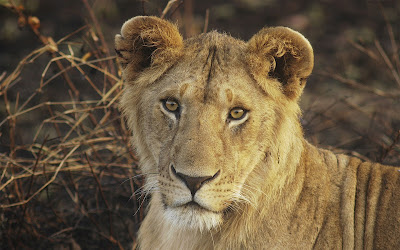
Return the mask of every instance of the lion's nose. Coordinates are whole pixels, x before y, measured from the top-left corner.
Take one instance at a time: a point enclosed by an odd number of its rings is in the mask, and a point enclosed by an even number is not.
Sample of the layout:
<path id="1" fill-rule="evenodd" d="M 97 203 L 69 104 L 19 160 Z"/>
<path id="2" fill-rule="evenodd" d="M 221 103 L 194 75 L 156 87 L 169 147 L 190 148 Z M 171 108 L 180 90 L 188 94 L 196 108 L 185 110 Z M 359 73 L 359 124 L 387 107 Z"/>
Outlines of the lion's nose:
<path id="1" fill-rule="evenodd" d="M 202 187 L 202 185 L 214 179 L 219 175 L 220 171 L 220 169 L 217 173 L 212 176 L 206 176 L 194 177 L 190 176 L 177 172 L 173 166 L 171 166 L 172 172 L 177 178 L 183 181 L 190 191 L 193 197 L 197 191 Z"/>

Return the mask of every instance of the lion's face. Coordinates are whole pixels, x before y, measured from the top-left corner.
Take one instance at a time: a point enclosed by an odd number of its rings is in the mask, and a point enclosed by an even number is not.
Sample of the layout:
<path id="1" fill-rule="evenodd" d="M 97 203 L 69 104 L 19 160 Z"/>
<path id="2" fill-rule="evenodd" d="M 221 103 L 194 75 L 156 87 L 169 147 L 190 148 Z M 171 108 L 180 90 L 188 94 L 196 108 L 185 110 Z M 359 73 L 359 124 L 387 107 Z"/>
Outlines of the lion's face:
<path id="1" fill-rule="evenodd" d="M 245 198 L 240 194 L 248 175 L 259 161 L 264 158 L 269 146 L 268 139 L 260 142 L 259 138 L 273 138 L 274 131 L 270 129 L 277 120 L 275 109 L 280 108 L 261 89 L 256 86 L 244 67 L 237 67 L 241 60 L 224 61 L 224 65 L 218 65 L 219 52 L 215 51 L 213 62 L 207 50 L 194 58 L 186 58 L 176 65 L 151 87 L 143 91 L 139 116 L 146 135 L 145 140 L 157 165 L 154 185 L 165 208 L 165 214 L 173 220 L 192 227 L 209 228 L 217 225 L 221 220 L 223 212 L 230 206 L 234 209 L 235 203 Z M 187 70 L 187 65 L 196 61 L 196 65 Z"/>
<path id="2" fill-rule="evenodd" d="M 255 170 L 263 162 L 267 161 L 272 152 L 277 152 L 277 135 L 285 119 L 296 117 L 298 113 L 297 98 L 303 87 L 295 88 L 296 84 L 302 85 L 304 76 L 297 71 L 303 70 L 308 74 L 311 69 L 298 67 L 294 73 L 286 68 L 280 69 L 282 62 L 294 64 L 296 60 L 302 59 L 301 51 L 293 46 L 286 50 L 272 47 L 265 51 L 258 51 L 264 41 L 258 37 L 247 44 L 227 36 L 212 32 L 187 41 L 183 43 L 179 34 L 171 24 L 163 20 L 139 17 L 128 21 L 122 29 L 122 36 L 116 36 L 116 46 L 124 71 L 124 78 L 127 83 L 121 103 L 134 137 L 133 143 L 137 148 L 143 170 L 147 180 L 146 188 L 152 192 L 152 201 L 159 204 L 166 219 L 178 226 L 202 229 L 210 229 L 218 226 L 231 211 L 235 211 L 239 202 L 251 202 L 251 193 L 255 192 L 254 179 L 259 171 L 271 171 L 267 168 Z M 287 30 L 277 30 L 278 35 L 286 35 Z M 284 87 L 278 79 L 287 83 Z M 284 117 L 282 110 L 287 110 Z M 293 43 L 292 39 L 287 44 Z"/>

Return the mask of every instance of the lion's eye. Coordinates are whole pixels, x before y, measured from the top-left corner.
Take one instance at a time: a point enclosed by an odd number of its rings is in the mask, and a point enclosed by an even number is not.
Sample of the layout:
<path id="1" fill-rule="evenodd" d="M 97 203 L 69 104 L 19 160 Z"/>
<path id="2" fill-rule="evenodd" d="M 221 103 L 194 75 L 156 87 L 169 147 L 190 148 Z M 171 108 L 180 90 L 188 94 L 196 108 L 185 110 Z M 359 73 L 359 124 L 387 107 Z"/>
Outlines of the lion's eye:
<path id="1" fill-rule="evenodd" d="M 234 108 L 230 110 L 229 117 L 230 118 L 234 120 L 239 120 L 245 117 L 245 115 L 247 111 L 241 108 Z"/>
<path id="2" fill-rule="evenodd" d="M 168 100 L 163 100 L 163 105 L 166 110 L 170 112 L 178 112 L 179 110 L 179 105 L 177 101 L 166 99 Z"/>

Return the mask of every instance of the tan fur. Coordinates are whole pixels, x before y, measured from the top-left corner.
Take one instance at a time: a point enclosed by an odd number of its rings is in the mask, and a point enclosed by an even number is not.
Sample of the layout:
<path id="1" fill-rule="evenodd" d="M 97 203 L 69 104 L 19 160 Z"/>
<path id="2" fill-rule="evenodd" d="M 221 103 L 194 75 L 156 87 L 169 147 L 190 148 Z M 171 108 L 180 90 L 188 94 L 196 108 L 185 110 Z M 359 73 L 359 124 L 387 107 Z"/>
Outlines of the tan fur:
<path id="1" fill-rule="evenodd" d="M 145 189 L 151 196 L 148 212 L 139 230 L 139 245 L 141 249 L 400 249 L 400 169 L 367 162 L 314 147 L 305 140 L 299 120 L 300 110 L 297 102 L 313 67 L 313 52 L 310 44 L 301 34 L 284 27 L 264 28 L 247 43 L 213 31 L 184 41 L 173 24 L 155 17 L 135 17 L 124 24 L 115 45 L 122 64 L 125 87 L 121 102 L 123 113 L 133 134 L 132 141 L 136 148 L 142 170 L 146 177 Z M 193 196 L 180 175 L 209 178 Z M 238 121 L 229 118 L 230 109 L 239 107 L 249 111 L 244 119 Z M 181 109 L 179 115 L 166 110 L 162 103 L 165 99 L 178 101 Z"/>

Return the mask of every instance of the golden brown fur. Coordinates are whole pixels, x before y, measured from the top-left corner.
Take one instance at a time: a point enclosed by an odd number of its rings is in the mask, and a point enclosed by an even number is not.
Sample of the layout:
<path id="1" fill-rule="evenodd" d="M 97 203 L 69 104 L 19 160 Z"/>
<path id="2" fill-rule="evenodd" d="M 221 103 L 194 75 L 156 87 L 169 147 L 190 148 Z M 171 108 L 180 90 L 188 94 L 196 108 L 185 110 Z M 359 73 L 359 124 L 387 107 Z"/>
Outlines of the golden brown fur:
<path id="1" fill-rule="evenodd" d="M 155 17 L 136 17 L 124 23 L 120 35 L 116 35 L 116 50 L 120 58 L 125 86 L 121 102 L 123 112 L 133 133 L 132 141 L 136 148 L 142 170 L 146 177 L 145 189 L 152 195 L 146 218 L 139 229 L 139 248 L 144 249 L 400 249 L 400 169 L 367 162 L 314 147 L 305 140 L 299 120 L 300 112 L 298 101 L 313 66 L 313 52 L 310 44 L 301 34 L 284 27 L 264 28 L 246 43 L 224 34 L 210 32 L 184 41 L 174 25 Z M 239 119 L 234 119 L 231 114 L 235 107 L 245 112 Z M 179 105 L 177 111 L 167 108 L 167 100 Z"/>

